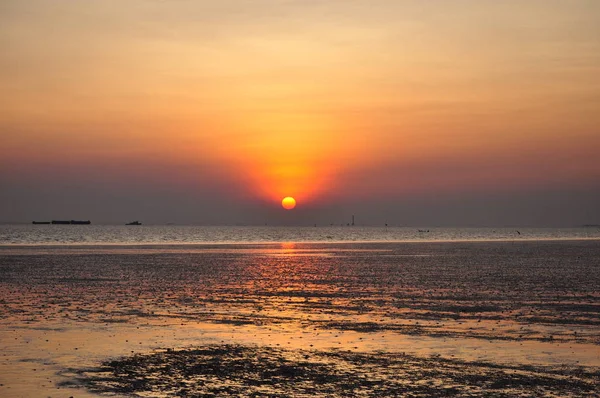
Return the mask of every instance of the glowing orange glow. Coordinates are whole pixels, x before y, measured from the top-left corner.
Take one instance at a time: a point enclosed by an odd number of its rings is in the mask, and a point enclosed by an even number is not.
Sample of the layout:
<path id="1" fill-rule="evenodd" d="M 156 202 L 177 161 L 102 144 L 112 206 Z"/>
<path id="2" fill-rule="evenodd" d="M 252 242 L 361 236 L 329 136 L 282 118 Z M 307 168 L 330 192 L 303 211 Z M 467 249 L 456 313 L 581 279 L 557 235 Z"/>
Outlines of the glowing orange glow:
<path id="1" fill-rule="evenodd" d="M 243 170 L 248 190 L 263 201 L 270 203 L 279 203 L 282 197 L 291 195 L 304 204 L 310 204 L 326 196 L 341 165 L 348 163 L 342 159 L 349 153 L 354 153 L 359 146 L 354 139 L 345 137 L 348 127 L 343 119 L 312 111 L 301 101 L 288 101 L 286 105 L 294 108 L 275 112 L 240 112 L 229 116 L 230 124 L 225 127 L 236 139 L 221 154 L 227 164 L 235 164 L 237 169 Z M 337 151 L 342 141 L 344 142 L 344 151 Z"/>
<path id="2" fill-rule="evenodd" d="M 600 113 L 596 109 L 598 58 L 590 49 L 600 46 L 592 5 L 544 4 L 525 7 L 489 4 L 457 10 L 450 3 L 426 10 L 418 2 L 386 2 L 386 7 L 344 6 L 344 2 L 330 2 L 327 23 L 323 23 L 322 9 L 304 2 L 274 2 L 264 10 L 253 4 L 232 14 L 228 7 L 206 7 L 208 0 L 192 2 L 147 2 L 115 8 L 106 2 L 75 2 L 66 14 L 48 2 L 15 2 L 10 13 L 0 13 L 3 60 L 0 64 L 0 179 L 22 180 L 26 175 L 45 181 L 81 179 L 92 181 L 91 175 L 127 188 L 132 180 L 158 187 L 173 185 L 202 196 L 209 183 L 238 199 L 276 207 L 284 196 L 292 195 L 306 209 L 359 198 L 401 197 L 420 192 L 531 188 L 537 186 L 597 185 Z M 141 39 L 132 26 L 149 17 L 148 34 Z M 237 27 L 209 34 L 222 23 Z M 492 30 L 483 24 L 490 18 L 500 21 Z M 99 23 L 95 15 L 102 15 L 108 23 Z M 186 34 L 173 34 L 173 25 Z M 409 23 L 397 24 L 398 15 Z M 169 18 L 154 18 L 164 12 Z"/>
<path id="3" fill-rule="evenodd" d="M 285 197 L 282 201 L 281 203 L 283 208 L 287 209 L 285 210 L 290 210 L 296 207 L 296 202 L 294 198 L 292 197 Z"/>

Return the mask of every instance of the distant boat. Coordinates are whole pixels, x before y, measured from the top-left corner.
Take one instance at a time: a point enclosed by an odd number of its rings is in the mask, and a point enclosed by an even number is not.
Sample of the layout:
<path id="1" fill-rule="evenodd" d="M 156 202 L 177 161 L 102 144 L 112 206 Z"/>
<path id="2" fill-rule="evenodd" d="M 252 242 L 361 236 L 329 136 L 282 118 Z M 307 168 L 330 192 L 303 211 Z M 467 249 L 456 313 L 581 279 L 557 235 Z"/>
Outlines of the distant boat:
<path id="1" fill-rule="evenodd" d="M 83 221 L 75 220 L 52 220 L 51 224 L 58 225 L 87 225 L 91 224 L 91 221 L 87 220 Z"/>
<path id="2" fill-rule="evenodd" d="M 40 225 L 43 224 L 51 224 L 51 222 L 49 221 L 32 221 L 32 224 Z"/>
<path id="3" fill-rule="evenodd" d="M 125 224 L 127 225 L 142 225 L 142 223 L 138 221 L 134 221 L 132 222 Z"/>

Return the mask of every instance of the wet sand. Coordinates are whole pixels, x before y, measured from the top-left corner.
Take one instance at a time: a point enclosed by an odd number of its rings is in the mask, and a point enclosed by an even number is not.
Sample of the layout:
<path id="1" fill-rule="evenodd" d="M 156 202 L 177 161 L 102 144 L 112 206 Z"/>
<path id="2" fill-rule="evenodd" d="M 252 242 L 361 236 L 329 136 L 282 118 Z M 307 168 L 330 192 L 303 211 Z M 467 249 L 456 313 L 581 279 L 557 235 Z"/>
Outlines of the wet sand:
<path id="1" fill-rule="evenodd" d="M 120 396 L 437 396 L 594 396 L 600 387 L 600 241 L 305 244 L 170 246 L 104 246 L 0 247 L 0 343 L 5 349 L 0 358 L 0 396 L 97 396 L 104 393 Z"/>

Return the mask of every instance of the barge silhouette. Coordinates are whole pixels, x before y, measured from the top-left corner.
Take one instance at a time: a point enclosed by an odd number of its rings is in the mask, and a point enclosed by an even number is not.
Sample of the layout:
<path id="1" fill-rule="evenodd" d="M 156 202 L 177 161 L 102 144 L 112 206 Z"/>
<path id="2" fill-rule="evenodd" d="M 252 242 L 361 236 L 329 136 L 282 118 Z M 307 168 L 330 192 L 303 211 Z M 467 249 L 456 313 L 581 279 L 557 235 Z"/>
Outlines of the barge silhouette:
<path id="1" fill-rule="evenodd" d="M 83 221 L 77 220 L 52 220 L 51 224 L 56 225 L 87 225 L 91 224 L 91 221 L 87 220 Z"/>

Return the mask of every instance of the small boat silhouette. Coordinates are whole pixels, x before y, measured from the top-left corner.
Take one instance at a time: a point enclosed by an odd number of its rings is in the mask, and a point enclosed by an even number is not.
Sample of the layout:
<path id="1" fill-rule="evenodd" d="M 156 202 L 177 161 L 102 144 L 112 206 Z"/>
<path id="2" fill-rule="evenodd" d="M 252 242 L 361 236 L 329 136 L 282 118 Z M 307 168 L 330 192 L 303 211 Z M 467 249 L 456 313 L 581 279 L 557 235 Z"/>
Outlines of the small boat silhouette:
<path id="1" fill-rule="evenodd" d="M 91 221 L 87 220 L 83 221 L 77 220 L 53 220 L 52 219 L 51 224 L 58 225 L 87 225 L 91 224 Z"/>
<path id="2" fill-rule="evenodd" d="M 142 225 L 142 223 L 138 221 L 132 221 L 134 222 L 126 223 L 126 225 Z"/>

